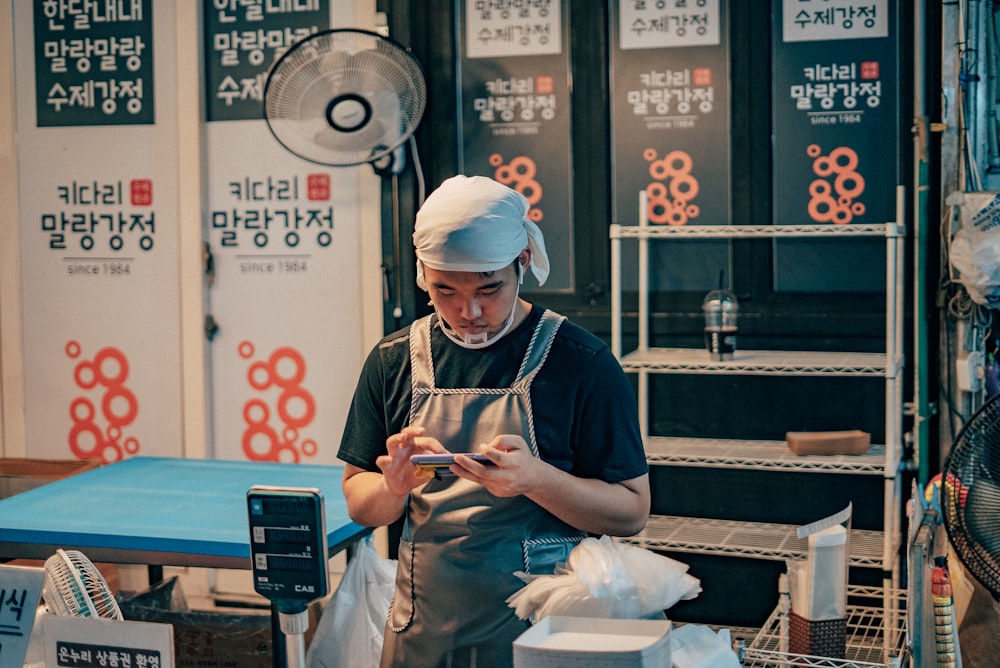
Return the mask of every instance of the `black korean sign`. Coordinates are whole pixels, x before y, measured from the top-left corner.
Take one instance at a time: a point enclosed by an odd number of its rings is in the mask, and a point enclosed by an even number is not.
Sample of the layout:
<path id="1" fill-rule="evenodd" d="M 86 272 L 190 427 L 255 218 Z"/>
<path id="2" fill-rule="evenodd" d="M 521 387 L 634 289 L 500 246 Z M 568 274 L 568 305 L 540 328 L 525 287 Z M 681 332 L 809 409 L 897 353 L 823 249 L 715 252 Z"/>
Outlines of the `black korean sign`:
<path id="1" fill-rule="evenodd" d="M 568 12 L 564 3 L 544 0 L 530 3 L 487 3 L 465 0 L 460 19 L 461 52 L 459 94 L 461 128 L 460 171 L 468 175 L 486 175 L 523 193 L 531 204 L 530 217 L 542 228 L 549 257 L 553 259 L 552 270 L 542 290 L 565 291 L 573 288 L 570 92 L 569 87 Z"/>
<path id="2" fill-rule="evenodd" d="M 151 125 L 155 122 L 152 0 L 110 3 L 58 2 L 33 0 L 34 45 L 37 125 L 41 127 Z"/>
<path id="3" fill-rule="evenodd" d="M 773 0 L 774 223 L 779 224 L 879 224 L 896 220 L 895 189 L 899 182 L 898 67 L 898 30 L 895 0 Z M 852 291 L 882 289 L 881 274 L 874 272 L 884 264 L 884 241 L 804 241 L 781 241 L 777 246 L 776 289 Z"/>
<path id="4" fill-rule="evenodd" d="M 611 0 L 611 58 L 613 221 L 627 226 L 640 224 L 640 192 L 646 192 L 648 224 L 656 226 L 719 225 L 730 223 L 730 168 L 729 57 L 726 4 L 723 0 L 668 0 L 656 3 L 637 0 Z M 654 261 L 654 288 L 710 290 L 716 286 L 719 271 L 729 267 L 728 243 L 718 240 L 657 242 L 650 252 L 669 255 L 669 261 Z"/>
<path id="5" fill-rule="evenodd" d="M 298 0 L 294 2 L 273 2 L 237 0 L 203 0 L 205 53 L 206 117 L 208 121 L 263 119 L 263 94 L 268 68 L 286 51 L 297 42 L 329 27 L 329 0 Z"/>

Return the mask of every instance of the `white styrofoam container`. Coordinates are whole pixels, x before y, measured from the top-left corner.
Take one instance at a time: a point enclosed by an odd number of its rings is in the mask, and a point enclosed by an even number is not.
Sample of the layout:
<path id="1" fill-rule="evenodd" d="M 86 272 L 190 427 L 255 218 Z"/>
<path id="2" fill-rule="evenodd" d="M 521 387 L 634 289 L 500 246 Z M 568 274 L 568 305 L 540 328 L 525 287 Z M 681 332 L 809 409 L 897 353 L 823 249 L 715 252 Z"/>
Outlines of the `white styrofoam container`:
<path id="1" fill-rule="evenodd" d="M 514 668 L 669 668 L 671 664 L 669 631 L 671 626 L 668 620 L 613 619 L 560 616 L 550 616 L 544 618 L 520 635 L 513 643 Z"/>

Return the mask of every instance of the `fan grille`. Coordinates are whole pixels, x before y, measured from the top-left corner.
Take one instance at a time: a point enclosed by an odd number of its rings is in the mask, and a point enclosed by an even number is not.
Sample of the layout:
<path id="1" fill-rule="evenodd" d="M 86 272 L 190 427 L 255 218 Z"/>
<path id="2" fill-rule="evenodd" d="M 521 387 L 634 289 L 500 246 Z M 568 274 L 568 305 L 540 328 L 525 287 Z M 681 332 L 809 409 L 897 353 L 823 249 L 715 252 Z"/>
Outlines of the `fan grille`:
<path id="1" fill-rule="evenodd" d="M 43 588 L 43 597 L 50 612 L 63 616 L 92 617 L 119 620 L 123 619 L 120 609 L 102 574 L 84 554 L 75 550 L 60 550 L 46 560 L 44 567 L 46 573 Z"/>
<path id="2" fill-rule="evenodd" d="M 1000 395 L 983 405 L 961 430 L 949 455 L 942 480 L 941 493 L 945 527 L 956 554 L 973 576 L 996 597 L 1000 599 Z"/>
<path id="3" fill-rule="evenodd" d="M 369 31 L 343 29 L 319 32 L 296 43 L 277 61 L 268 74 L 264 94 L 264 114 L 272 134 L 287 149 L 306 160 L 330 166 L 350 166 L 379 160 L 400 146 L 414 132 L 426 106 L 426 88 L 419 64 L 409 51 L 390 39 Z"/>

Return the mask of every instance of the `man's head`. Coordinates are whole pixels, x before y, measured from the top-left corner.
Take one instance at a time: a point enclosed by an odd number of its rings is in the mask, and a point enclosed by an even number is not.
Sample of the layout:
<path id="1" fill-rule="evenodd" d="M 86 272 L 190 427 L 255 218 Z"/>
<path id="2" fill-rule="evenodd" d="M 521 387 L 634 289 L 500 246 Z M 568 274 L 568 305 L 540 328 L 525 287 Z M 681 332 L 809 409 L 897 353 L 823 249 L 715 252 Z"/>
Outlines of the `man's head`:
<path id="1" fill-rule="evenodd" d="M 417 213 L 413 236 L 417 260 L 417 281 L 422 289 L 422 267 L 451 271 L 493 271 L 510 265 L 525 247 L 531 250 L 531 270 L 541 286 L 548 276 L 549 266 L 541 231 L 527 216 L 529 205 L 527 199 L 520 193 L 487 177 L 459 175 L 446 180 L 429 196 Z"/>
<path id="2" fill-rule="evenodd" d="M 502 337 L 514 322 L 518 304 L 518 286 L 526 269 L 530 267 L 539 283 L 543 284 L 548 274 L 548 263 L 541 231 L 527 216 L 528 202 L 520 193 L 486 177 L 455 176 L 447 180 L 430 195 L 417 214 L 413 237 L 417 259 L 417 284 L 428 293 L 442 323 L 442 330 L 457 343 L 469 347 L 485 347 Z"/>

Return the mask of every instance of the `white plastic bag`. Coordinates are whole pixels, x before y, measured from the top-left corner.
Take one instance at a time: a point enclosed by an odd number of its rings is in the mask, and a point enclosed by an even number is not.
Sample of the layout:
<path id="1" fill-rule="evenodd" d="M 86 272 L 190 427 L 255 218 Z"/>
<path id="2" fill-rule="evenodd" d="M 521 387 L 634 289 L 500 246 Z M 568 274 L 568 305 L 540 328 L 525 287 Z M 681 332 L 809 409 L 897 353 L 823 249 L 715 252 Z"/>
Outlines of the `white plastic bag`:
<path id="1" fill-rule="evenodd" d="M 646 549 L 614 541 L 608 535 L 600 538 L 586 538 L 572 550 L 565 565 L 556 567 L 554 575 L 533 576 L 517 573 L 527 584 L 506 600 L 519 618 L 538 620 L 550 615 L 611 618 L 638 619 L 659 615 L 679 601 L 693 599 L 701 592 L 700 580 L 687 573 L 688 565 Z"/>
<path id="2" fill-rule="evenodd" d="M 686 624 L 672 629 L 670 634 L 671 642 L 671 654 L 673 668 L 740 668 L 741 664 L 733 649 L 729 629 L 721 629 L 717 632 L 706 626 L 691 624 Z"/>
<path id="3" fill-rule="evenodd" d="M 1000 306 L 1000 192 L 971 192 L 967 193 L 953 193 L 947 200 L 948 205 L 959 206 L 961 226 L 951 240 L 949 260 L 951 265 L 958 273 L 953 279 L 965 287 L 973 301 L 994 308 Z"/>
<path id="4" fill-rule="evenodd" d="M 372 538 L 371 534 L 359 542 L 358 548 L 348 563 L 339 586 L 325 606 L 306 655 L 306 665 L 310 668 L 378 668 L 382 649 L 384 628 L 394 589 L 394 583 L 397 561 L 379 557 Z"/>

